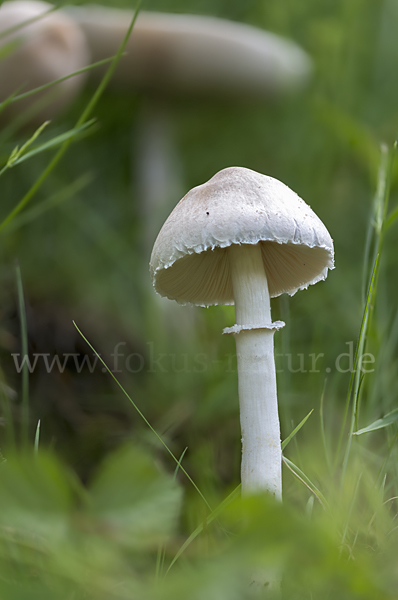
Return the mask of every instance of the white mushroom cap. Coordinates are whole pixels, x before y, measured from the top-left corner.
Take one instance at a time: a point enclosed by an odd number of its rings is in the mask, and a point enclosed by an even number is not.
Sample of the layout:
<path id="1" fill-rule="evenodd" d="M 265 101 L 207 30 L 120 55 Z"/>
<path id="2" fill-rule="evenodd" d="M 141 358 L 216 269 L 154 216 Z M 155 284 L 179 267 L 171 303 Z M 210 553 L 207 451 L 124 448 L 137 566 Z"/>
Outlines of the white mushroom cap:
<path id="1" fill-rule="evenodd" d="M 193 15 L 171 14 L 141 11 L 138 17 L 132 34 L 125 49 L 126 55 L 121 58 L 111 84 L 123 87 L 133 87 L 146 91 L 197 94 L 203 95 L 216 94 L 239 96 L 243 98 L 266 96 L 296 89 L 307 81 L 312 69 L 311 61 L 306 53 L 293 42 L 255 27 L 218 18 Z M 133 16 L 132 11 L 89 5 L 82 7 L 72 7 L 68 10 L 82 27 L 87 37 L 94 62 L 116 54 Z M 100 71 L 96 69 L 92 73 L 92 77 L 99 77 Z"/>
<path id="2" fill-rule="evenodd" d="M 164 224 L 154 244 L 150 264 L 150 270 L 155 290 L 161 295 L 182 303 L 190 303 L 204 306 L 216 304 L 233 304 L 234 300 L 229 263 L 226 248 L 233 244 L 260 244 L 270 296 L 275 297 L 285 292 L 292 295 L 297 291 L 326 278 L 328 269 L 334 268 L 333 242 L 326 228 L 312 210 L 299 196 L 278 180 L 241 167 L 231 167 L 222 170 L 206 183 L 192 189 L 176 206 Z"/>
<path id="3" fill-rule="evenodd" d="M 17 26 L 22 26 L 11 33 L 0 38 L 0 47 L 15 41 L 19 43 L 18 47 L 0 60 L 0 101 L 3 101 L 22 86 L 21 92 L 29 91 L 72 73 L 89 64 L 89 52 L 83 32 L 75 22 L 61 11 L 46 13 L 54 7 L 46 2 L 23 0 L 18 0 L 11 2 L 4 2 L 0 8 L 0 33 Z M 50 105 L 42 109 L 38 119 L 50 118 L 70 102 L 80 90 L 85 76 L 79 75 L 58 84 L 44 93 L 55 96 Z M 19 101 L 9 107 L 13 114 L 20 113 L 44 96 L 35 94 L 28 99 Z M 36 17 L 41 17 L 26 25 L 21 24 Z"/>

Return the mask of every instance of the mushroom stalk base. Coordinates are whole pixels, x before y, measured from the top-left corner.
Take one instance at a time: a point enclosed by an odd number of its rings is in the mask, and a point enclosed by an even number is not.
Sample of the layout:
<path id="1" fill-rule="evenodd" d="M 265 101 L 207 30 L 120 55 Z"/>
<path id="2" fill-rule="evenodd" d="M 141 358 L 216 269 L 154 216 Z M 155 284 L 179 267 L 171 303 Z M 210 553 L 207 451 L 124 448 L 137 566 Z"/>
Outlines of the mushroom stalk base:
<path id="1" fill-rule="evenodd" d="M 273 341 L 274 332 L 280 325 L 271 323 L 270 300 L 266 275 L 259 245 L 232 245 L 228 250 L 233 285 L 237 325 L 235 337 L 236 343 L 239 386 L 240 415 L 242 436 L 242 462 L 241 471 L 242 493 L 246 494 L 265 490 L 281 501 L 282 495 L 281 472 L 281 447 Z"/>

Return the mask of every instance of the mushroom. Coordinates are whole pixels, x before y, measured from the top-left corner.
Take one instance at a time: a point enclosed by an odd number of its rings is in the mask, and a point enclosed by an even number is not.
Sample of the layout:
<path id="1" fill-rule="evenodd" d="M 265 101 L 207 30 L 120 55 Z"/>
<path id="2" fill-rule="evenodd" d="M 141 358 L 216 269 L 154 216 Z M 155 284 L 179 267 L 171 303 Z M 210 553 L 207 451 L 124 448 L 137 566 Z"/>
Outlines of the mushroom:
<path id="1" fill-rule="evenodd" d="M 150 262 L 150 271 L 156 292 L 178 302 L 206 306 L 217 304 L 235 304 L 236 326 L 224 329 L 224 333 L 233 334 L 236 338 L 242 444 L 242 492 L 247 494 L 265 490 L 278 499 L 282 498 L 281 469 L 281 447 L 273 343 L 274 333 L 285 324 L 271 321 L 270 298 L 285 293 L 292 295 L 297 291 L 326 278 L 328 270 L 334 267 L 333 241 L 324 225 L 307 204 L 285 185 L 277 180 L 242 167 L 231 167 L 222 170 L 206 183 L 192 189 L 176 206 L 164 224 L 154 244 Z"/>
<path id="2" fill-rule="evenodd" d="M 121 58 L 111 84 L 115 87 L 134 88 L 157 93 L 189 93 L 197 95 L 220 94 L 224 97 L 231 94 L 245 98 L 249 95 L 255 98 L 300 87 L 307 81 L 312 69 L 311 61 L 305 52 L 293 42 L 282 37 L 255 27 L 214 17 L 141 11 L 137 19 L 133 33 L 125 49 L 126 55 Z M 91 5 L 68 8 L 68 12 L 84 30 L 94 62 L 102 60 L 116 53 L 127 31 L 134 11 Z M 97 69 L 91 75 L 96 78 L 101 77 L 101 70 Z"/>
<path id="3" fill-rule="evenodd" d="M 0 8 L 0 47 L 6 47 L 15 43 L 16 49 L 10 48 L 0 62 L 0 101 L 4 101 L 20 88 L 21 92 L 29 91 L 75 72 L 89 64 L 89 50 L 82 30 L 69 16 L 60 11 L 53 12 L 54 6 L 42 1 L 17 0 L 10 2 L 4 2 Z M 12 104 L 6 110 L 13 116 L 22 113 L 40 101 L 42 104 L 32 120 L 36 122 L 51 118 L 71 103 L 79 91 L 85 79 L 81 74 L 59 83 L 53 88 Z"/>

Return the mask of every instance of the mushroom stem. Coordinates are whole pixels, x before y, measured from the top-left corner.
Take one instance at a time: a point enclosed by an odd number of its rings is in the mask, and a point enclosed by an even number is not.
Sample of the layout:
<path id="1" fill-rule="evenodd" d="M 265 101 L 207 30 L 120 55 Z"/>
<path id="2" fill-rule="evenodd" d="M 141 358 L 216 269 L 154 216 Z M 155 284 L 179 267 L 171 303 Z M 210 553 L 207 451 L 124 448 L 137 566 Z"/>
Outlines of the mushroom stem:
<path id="1" fill-rule="evenodd" d="M 274 331 L 284 324 L 271 322 L 270 299 L 260 245 L 230 245 L 228 252 L 233 287 L 237 325 L 225 332 L 235 333 L 239 384 L 240 415 L 242 438 L 242 463 L 241 470 L 242 490 L 244 494 L 265 490 L 281 501 L 282 495 L 281 472 L 281 443 L 277 399 L 276 376 L 273 343 Z"/>

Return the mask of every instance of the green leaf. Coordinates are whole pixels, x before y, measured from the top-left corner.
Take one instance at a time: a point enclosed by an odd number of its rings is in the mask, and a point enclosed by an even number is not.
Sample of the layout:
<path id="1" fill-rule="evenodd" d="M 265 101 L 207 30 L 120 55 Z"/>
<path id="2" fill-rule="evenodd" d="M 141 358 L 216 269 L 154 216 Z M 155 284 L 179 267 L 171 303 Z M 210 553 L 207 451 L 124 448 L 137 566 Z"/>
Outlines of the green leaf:
<path id="1" fill-rule="evenodd" d="M 73 498 L 72 489 L 75 481 L 71 474 L 54 457 L 38 451 L 35 455 L 8 456 L 6 461 L 0 464 L 0 546 L 5 536 L 10 535 L 19 539 L 30 539 L 32 543 L 48 546 L 63 539 L 68 529 L 69 517 Z"/>
<path id="2" fill-rule="evenodd" d="M 384 428 L 398 421 L 398 408 L 392 411 L 381 418 L 375 421 L 366 427 L 352 433 L 352 435 L 360 435 Z"/>
<path id="3" fill-rule="evenodd" d="M 172 476 L 164 473 L 156 466 L 154 459 L 135 446 L 129 445 L 121 448 L 106 459 L 90 487 L 90 501 L 89 512 L 100 522 L 101 530 L 108 532 L 123 545 L 138 549 L 156 547 L 159 543 L 163 543 L 174 530 L 180 511 L 182 493 L 179 486 Z"/>

